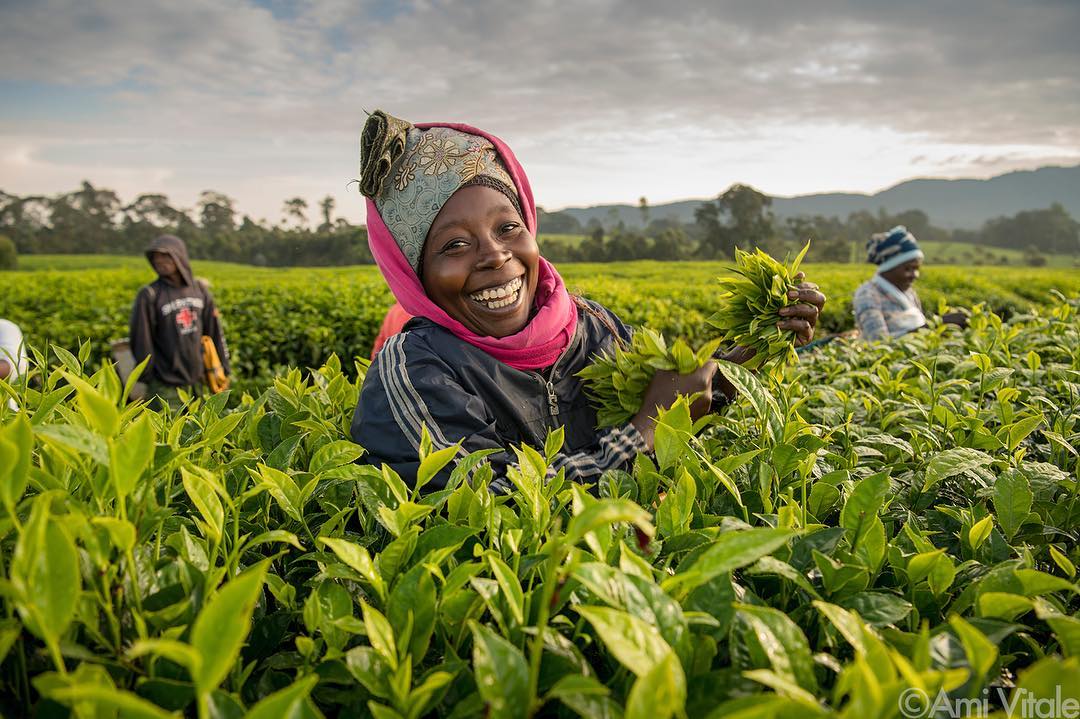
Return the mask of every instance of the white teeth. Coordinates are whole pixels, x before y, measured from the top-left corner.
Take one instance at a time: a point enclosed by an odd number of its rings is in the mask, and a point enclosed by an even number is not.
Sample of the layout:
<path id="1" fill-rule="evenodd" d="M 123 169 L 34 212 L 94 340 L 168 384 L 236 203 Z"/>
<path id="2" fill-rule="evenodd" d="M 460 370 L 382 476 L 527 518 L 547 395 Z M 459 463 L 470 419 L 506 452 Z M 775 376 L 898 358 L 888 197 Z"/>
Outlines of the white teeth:
<path id="1" fill-rule="evenodd" d="M 484 302 L 484 303 L 488 308 L 493 310 L 514 304 L 517 301 L 519 293 L 515 291 L 505 298 Z"/>
<path id="2" fill-rule="evenodd" d="M 491 309 L 495 309 L 512 304 L 517 301 L 517 295 L 523 284 L 522 278 L 518 277 L 502 286 L 494 288 L 489 288 L 471 295 L 472 298 L 487 305 Z"/>

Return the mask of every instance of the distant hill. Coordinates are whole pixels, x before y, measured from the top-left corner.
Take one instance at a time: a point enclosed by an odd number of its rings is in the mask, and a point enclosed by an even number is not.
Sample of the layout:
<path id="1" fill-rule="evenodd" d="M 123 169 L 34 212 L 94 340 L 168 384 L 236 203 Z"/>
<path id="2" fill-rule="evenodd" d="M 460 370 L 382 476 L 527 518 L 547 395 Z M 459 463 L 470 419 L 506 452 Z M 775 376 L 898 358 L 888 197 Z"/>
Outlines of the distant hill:
<path id="1" fill-rule="evenodd" d="M 881 207 L 893 215 L 913 208 L 925 211 L 934 225 L 947 229 L 979 229 L 986 220 L 1000 216 L 1010 216 L 1024 210 L 1043 209 L 1055 202 L 1061 203 L 1074 218 L 1080 219 L 1080 165 L 1072 167 L 1046 167 L 1028 171 L 1015 171 L 988 179 L 916 179 L 907 181 L 873 195 L 854 193 L 828 193 L 789 197 L 774 197 L 772 208 L 778 219 L 801 215 L 846 216 L 860 210 L 875 212 Z M 584 225 L 594 217 L 606 226 L 610 224 L 614 213 L 615 223 L 622 221 L 629 227 L 640 227 L 642 223 L 641 211 L 635 205 L 604 205 L 584 208 L 568 208 L 563 211 L 577 218 Z M 694 210 L 703 200 L 692 199 L 649 207 L 649 219 L 673 218 L 683 222 L 692 222 Z"/>

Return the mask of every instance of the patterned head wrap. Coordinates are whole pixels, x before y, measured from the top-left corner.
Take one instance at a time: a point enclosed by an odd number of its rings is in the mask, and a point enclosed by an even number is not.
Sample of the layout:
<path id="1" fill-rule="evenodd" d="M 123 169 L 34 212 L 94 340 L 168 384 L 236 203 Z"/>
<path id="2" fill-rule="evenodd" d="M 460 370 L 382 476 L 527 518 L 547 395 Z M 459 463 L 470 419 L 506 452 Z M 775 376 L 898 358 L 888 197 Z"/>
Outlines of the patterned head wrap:
<path id="1" fill-rule="evenodd" d="M 577 308 L 555 267 L 540 256 L 534 298 L 535 313 L 523 329 L 513 335 L 497 337 L 476 334 L 432 301 L 425 292 L 415 265 L 407 259 L 403 239 L 412 236 L 413 246 L 422 249 L 427 231 L 437 212 L 430 213 L 430 220 L 413 234 L 400 233 L 399 239 L 382 219 L 379 203 L 383 197 L 398 190 L 387 179 L 397 163 L 406 162 L 411 130 L 427 132 L 439 129 L 452 130 L 474 142 L 489 143 L 495 149 L 496 167 L 510 178 L 511 183 L 505 190 L 515 203 L 528 230 L 536 235 L 537 214 L 530 184 L 524 170 L 509 147 L 495 135 L 469 125 L 454 123 L 409 124 L 378 112 L 364 129 L 361 189 L 366 196 L 368 240 L 372 255 L 389 287 L 406 312 L 414 316 L 425 317 L 446 329 L 459 339 L 483 350 L 496 359 L 516 369 L 535 370 L 552 366 L 573 338 L 577 325 Z M 466 182 L 505 183 L 484 159 L 485 170 Z M 412 181 L 427 176 L 414 170 Z M 455 157 L 454 168 L 469 157 Z M 398 125 L 395 130 L 387 131 L 390 123 Z M 419 164 L 419 154 L 410 156 Z"/>
<path id="2" fill-rule="evenodd" d="M 442 207 L 458 189 L 471 185 L 482 185 L 498 190 L 508 197 L 521 215 L 521 209 L 513 181 L 500 161 L 492 143 L 485 138 L 446 127 L 420 128 L 380 111 L 374 111 L 367 120 L 361 136 L 360 192 L 374 201 L 382 219 L 414 272 L 418 272 L 424 244 L 431 226 Z"/>
<path id="3" fill-rule="evenodd" d="M 879 274 L 890 270 L 915 259 L 923 259 L 924 253 L 920 250 L 916 238 L 902 225 L 893 228 L 887 232 L 873 234 L 867 243 L 867 261 L 877 265 Z"/>

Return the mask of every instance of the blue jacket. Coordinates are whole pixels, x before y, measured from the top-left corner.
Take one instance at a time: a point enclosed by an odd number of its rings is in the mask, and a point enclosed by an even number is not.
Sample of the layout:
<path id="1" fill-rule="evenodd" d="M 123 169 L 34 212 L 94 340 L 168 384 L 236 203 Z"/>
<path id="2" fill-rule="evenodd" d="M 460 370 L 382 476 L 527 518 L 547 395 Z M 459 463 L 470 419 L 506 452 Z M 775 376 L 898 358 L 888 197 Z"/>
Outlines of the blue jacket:
<path id="1" fill-rule="evenodd" d="M 507 489 L 506 467 L 517 460 L 510 447 L 524 443 L 541 449 L 549 431 L 562 425 L 565 435 L 563 450 L 552 462 L 551 472 L 565 469 L 568 480 L 594 483 L 606 469 L 628 467 L 638 452 L 646 450 L 643 438 L 633 425 L 596 430 L 596 412 L 588 402 L 581 379 L 574 376 L 614 342 L 612 331 L 629 340 L 631 330 L 603 306 L 586 301 L 590 310 L 579 309 L 577 329 L 569 345 L 554 365 L 541 371 L 517 371 L 426 318 L 413 318 L 401 333 L 389 339 L 374 360 L 363 384 L 351 428 L 353 440 L 367 449 L 366 461 L 373 464 L 387 463 L 409 483 L 415 482 L 422 425 L 426 425 L 436 450 L 462 441 L 462 455 L 481 449 L 501 450 L 488 458 L 494 471 L 493 489 Z M 424 489 L 431 491 L 443 487 L 450 476 L 447 468 Z"/>

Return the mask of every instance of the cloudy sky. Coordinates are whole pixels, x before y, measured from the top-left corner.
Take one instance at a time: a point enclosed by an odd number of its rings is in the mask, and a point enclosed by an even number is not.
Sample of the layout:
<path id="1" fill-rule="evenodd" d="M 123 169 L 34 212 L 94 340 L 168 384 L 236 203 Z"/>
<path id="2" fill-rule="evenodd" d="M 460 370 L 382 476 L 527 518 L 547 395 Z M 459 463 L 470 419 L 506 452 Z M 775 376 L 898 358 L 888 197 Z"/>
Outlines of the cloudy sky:
<path id="1" fill-rule="evenodd" d="M 278 222 L 285 197 L 335 197 L 340 215 L 362 220 L 362 203 L 347 182 L 357 176 L 358 136 L 368 110 L 379 108 L 412 121 L 464 121 L 490 130 L 510 143 L 530 174 L 538 202 L 548 208 L 613 202 L 660 201 L 714 195 L 737 180 L 778 196 L 837 190 L 873 192 L 912 177 L 988 177 L 1008 170 L 1080 163 L 1080 1 L 951 0 L 778 2 L 549 0 L 543 2 L 338 0 L 307 2 L 231 0 L 164 1 L 0 0 L 0 189 L 19 194 L 71 191 L 84 179 L 117 190 L 126 202 L 142 191 L 165 192 L 177 206 L 193 207 L 200 190 L 215 189 L 235 198 L 240 211 Z"/>

